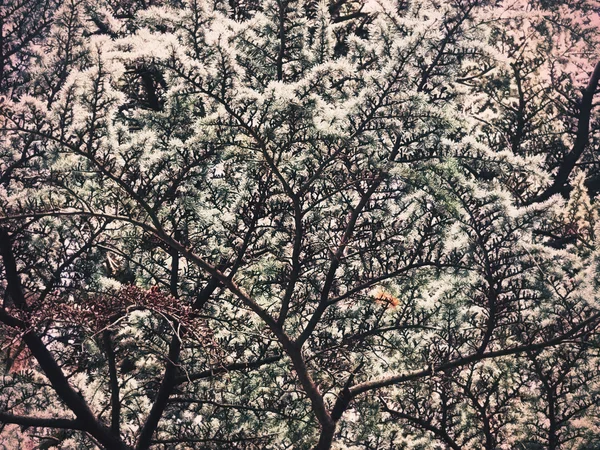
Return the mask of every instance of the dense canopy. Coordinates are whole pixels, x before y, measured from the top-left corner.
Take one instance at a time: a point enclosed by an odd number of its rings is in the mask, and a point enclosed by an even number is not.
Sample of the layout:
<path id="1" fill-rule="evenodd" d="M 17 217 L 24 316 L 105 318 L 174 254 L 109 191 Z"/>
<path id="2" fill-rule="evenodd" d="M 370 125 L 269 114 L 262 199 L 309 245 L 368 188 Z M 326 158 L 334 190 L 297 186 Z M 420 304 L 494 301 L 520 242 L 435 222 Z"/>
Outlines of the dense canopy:
<path id="1" fill-rule="evenodd" d="M 367 0 L 306 1 L 280 0 L 9 0 L 0 6 L 0 353 L 0 449 L 130 449 L 501 450 L 588 450 L 600 448 L 600 288 L 597 194 L 600 190 L 600 118 L 597 109 L 600 74 L 600 4 L 592 0 Z"/>

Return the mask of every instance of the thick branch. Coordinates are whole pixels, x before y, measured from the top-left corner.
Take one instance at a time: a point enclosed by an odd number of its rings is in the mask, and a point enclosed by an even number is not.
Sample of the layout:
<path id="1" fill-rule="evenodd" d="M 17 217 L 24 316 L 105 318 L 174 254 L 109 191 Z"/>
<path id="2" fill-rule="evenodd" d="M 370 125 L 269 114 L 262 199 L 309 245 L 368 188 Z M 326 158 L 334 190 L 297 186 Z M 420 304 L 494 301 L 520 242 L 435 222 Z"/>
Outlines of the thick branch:
<path id="1" fill-rule="evenodd" d="M 111 429 L 116 435 L 120 435 L 120 412 L 121 408 L 120 399 L 120 388 L 117 373 L 115 354 L 112 343 L 111 331 L 106 329 L 103 333 L 103 342 L 106 355 L 108 361 L 109 377 L 111 396 Z"/>
<path id="2" fill-rule="evenodd" d="M 11 239 L 7 231 L 3 229 L 0 229 L 0 254 L 4 262 L 6 276 L 8 283 L 6 289 L 15 306 L 20 309 L 26 309 L 26 305 L 25 298 L 21 289 L 20 288 L 20 283 L 18 279 L 16 264 L 10 241 Z"/>
<path id="3" fill-rule="evenodd" d="M 176 385 L 175 378 L 181 347 L 181 343 L 179 336 L 175 335 L 172 339 L 169 348 L 168 359 L 165 370 L 164 376 L 149 414 L 140 433 L 136 447 L 136 450 L 144 450 L 149 448 L 151 444 L 151 439 L 158 425 L 158 423 L 168 403 L 169 397 Z"/>
<path id="4" fill-rule="evenodd" d="M 541 202 L 549 199 L 552 195 L 563 192 L 568 179 L 577 162 L 583 153 L 588 143 L 590 122 L 593 105 L 593 97 L 600 81 L 600 62 L 598 62 L 583 93 L 580 109 L 576 139 L 572 149 L 564 158 L 559 167 L 555 178 L 553 184 L 542 193 L 530 201 L 530 203 Z"/>
<path id="5" fill-rule="evenodd" d="M 50 382 L 57 395 L 75 415 L 80 423 L 85 424 L 85 430 L 107 448 L 118 450 L 123 450 L 127 448 L 120 439 L 116 436 L 103 424 L 96 418 L 81 395 L 71 387 L 60 367 L 41 339 L 33 330 L 24 328 L 23 340 L 37 361 L 40 367 Z M 0 229 L 0 235 L 5 238 L 0 240 L 0 245 L 5 267 L 7 288 L 16 298 L 23 299 L 24 297 L 20 279 L 14 263 L 14 256 L 9 235 L 6 230 Z M 0 318 L 7 315 L 3 314 Z"/>
<path id="6" fill-rule="evenodd" d="M 494 351 L 482 353 L 477 353 L 442 364 L 424 369 L 403 374 L 393 375 L 357 384 L 349 389 L 352 398 L 364 393 L 384 387 L 428 377 L 435 373 L 444 371 L 487 359 L 495 358 L 519 354 L 525 352 L 539 350 L 561 344 L 566 341 L 573 338 L 590 326 L 597 326 L 600 318 L 600 314 L 595 314 L 586 320 L 575 326 L 568 332 L 562 335 L 547 341 L 537 343 L 527 344 L 515 347 Z"/>
<path id="7" fill-rule="evenodd" d="M 168 403 L 169 397 L 176 386 L 176 382 L 175 378 L 182 346 L 181 335 L 182 331 L 177 322 L 173 322 L 175 332 L 171 339 L 166 366 L 162 381 L 153 404 L 150 412 L 141 430 L 137 445 L 135 450 L 144 450 L 150 447 L 151 443 L 151 439 L 158 425 L 160 419 Z M 179 263 L 179 256 L 178 251 L 172 248 L 171 251 L 172 263 L 170 285 L 170 292 L 172 296 L 178 297 Z"/>
<path id="8" fill-rule="evenodd" d="M 277 81 L 283 81 L 283 62 L 285 53 L 286 43 L 286 34 L 285 25 L 287 2 L 284 0 L 278 0 L 279 14 L 279 47 L 276 66 L 277 66 Z"/>
<path id="9" fill-rule="evenodd" d="M 60 418 L 44 418 L 13 415 L 14 414 L 0 412 L 0 423 L 7 424 L 13 424 L 28 427 L 39 427 L 74 430 L 86 430 L 85 424 L 79 420 Z"/>

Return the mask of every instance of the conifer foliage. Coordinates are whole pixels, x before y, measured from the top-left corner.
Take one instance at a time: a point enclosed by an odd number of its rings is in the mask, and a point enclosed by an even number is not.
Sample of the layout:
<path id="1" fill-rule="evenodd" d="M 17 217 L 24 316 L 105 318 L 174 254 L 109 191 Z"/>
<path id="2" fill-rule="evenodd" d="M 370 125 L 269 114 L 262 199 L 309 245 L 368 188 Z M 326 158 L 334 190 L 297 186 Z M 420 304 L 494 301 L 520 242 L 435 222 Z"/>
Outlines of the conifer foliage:
<path id="1" fill-rule="evenodd" d="M 597 110 L 600 73 L 600 8 L 596 1 L 478 0 L 347 0 L 302 2 L 293 0 L 13 0 L 0 6 L 0 354 L 0 449 L 123 449 L 383 449 L 588 450 L 600 447 L 600 427 L 598 215 L 600 119 Z"/>

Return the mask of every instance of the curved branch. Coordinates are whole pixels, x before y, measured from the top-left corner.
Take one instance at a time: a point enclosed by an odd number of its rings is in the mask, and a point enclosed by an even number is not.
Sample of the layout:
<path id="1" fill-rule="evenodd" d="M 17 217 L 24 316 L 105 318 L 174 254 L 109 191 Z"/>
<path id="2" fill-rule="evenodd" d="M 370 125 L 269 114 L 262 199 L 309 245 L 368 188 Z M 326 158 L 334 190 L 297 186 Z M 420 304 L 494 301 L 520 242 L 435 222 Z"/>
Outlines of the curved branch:
<path id="1" fill-rule="evenodd" d="M 562 193 L 569 177 L 577 162 L 583 153 L 588 143 L 590 122 L 593 105 L 593 98 L 600 81 L 600 62 L 598 62 L 590 78 L 588 85 L 584 91 L 580 106 L 577 134 L 572 150 L 565 156 L 559 167 L 553 183 L 542 193 L 528 202 L 533 203 L 545 201 L 555 194 Z"/>
<path id="2" fill-rule="evenodd" d="M 600 313 L 597 313 L 562 335 L 546 341 L 522 345 L 516 347 L 482 353 L 476 353 L 435 366 L 424 369 L 402 374 L 388 376 L 357 384 L 349 389 L 351 399 L 361 394 L 384 387 L 428 377 L 436 373 L 463 366 L 483 360 L 519 354 L 525 352 L 539 350 L 559 345 L 577 336 L 578 333 L 583 332 L 590 326 L 597 326 L 600 319 Z"/>
<path id="3" fill-rule="evenodd" d="M 39 336 L 32 329 L 25 327 L 22 339 L 36 359 L 44 374 L 48 379 L 57 395 L 74 414 L 81 423 L 85 424 L 85 430 L 107 448 L 118 450 L 124 450 L 128 448 L 121 440 L 119 436 L 114 435 L 111 430 L 97 419 L 82 396 L 71 386 L 67 378 L 53 356 Z M 20 299 L 24 299 L 21 281 L 14 262 L 11 240 L 6 230 L 0 229 L 0 249 L 4 261 L 7 289 Z M 0 319 L 8 315 L 2 311 L 4 314 L 0 315 Z"/>

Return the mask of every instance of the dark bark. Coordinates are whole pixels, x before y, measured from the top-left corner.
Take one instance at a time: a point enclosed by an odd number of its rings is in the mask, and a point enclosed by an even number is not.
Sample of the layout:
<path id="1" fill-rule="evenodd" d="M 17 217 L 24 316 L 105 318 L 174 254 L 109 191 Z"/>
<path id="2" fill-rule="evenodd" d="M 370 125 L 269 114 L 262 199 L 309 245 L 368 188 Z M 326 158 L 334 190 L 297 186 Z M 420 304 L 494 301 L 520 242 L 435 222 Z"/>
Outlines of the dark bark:
<path id="1" fill-rule="evenodd" d="M 176 376 L 182 343 L 180 334 L 184 333 L 178 323 L 175 320 L 172 325 L 175 331 L 170 343 L 165 370 L 162 381 L 153 404 L 140 433 L 136 447 L 136 450 L 144 450 L 150 447 L 152 437 L 157 428 L 168 402 L 170 396 L 176 386 Z M 179 263 L 179 252 L 175 249 L 171 249 L 172 265 L 171 269 L 170 292 L 174 297 L 178 297 Z"/>
<path id="2" fill-rule="evenodd" d="M 85 430 L 107 449 L 116 450 L 126 450 L 127 446 L 104 425 L 95 416 L 85 401 L 82 395 L 73 389 L 56 361 L 39 336 L 22 321 L 14 320 L 3 320 L 9 316 L 4 310 L 0 318 L 9 326 L 19 325 L 24 332 L 22 338 L 36 360 L 58 396 L 73 413 L 77 417 L 78 423 L 85 424 Z M 20 280 L 17 270 L 10 238 L 6 230 L 0 229 L 0 249 L 4 262 L 6 275 L 7 289 L 12 295 L 16 305 L 20 303 L 24 305 L 24 297 Z"/>
<path id="3" fill-rule="evenodd" d="M 548 199 L 555 194 L 564 192 L 569 177 L 583 153 L 588 143 L 591 114 L 593 106 L 593 99 L 600 80 L 600 62 L 598 62 L 583 93 L 580 108 L 576 138 L 572 149 L 564 158 L 558 168 L 557 173 L 551 186 L 546 189 L 543 193 L 532 199 L 529 203 L 541 202 Z"/>
<path id="4" fill-rule="evenodd" d="M 6 290 L 13 304 L 18 308 L 24 310 L 26 309 L 26 303 L 24 295 L 20 287 L 20 283 L 17 272 L 16 263 L 12 249 L 11 238 L 6 230 L 0 228 L 0 254 L 3 260 L 7 279 L 7 283 Z"/>
<path id="5" fill-rule="evenodd" d="M 111 394 L 111 429 L 116 435 L 120 435 L 120 412 L 121 408 L 120 399 L 120 388 L 117 371 L 115 354 L 113 349 L 111 331 L 105 330 L 103 333 L 103 341 L 105 352 L 107 357 L 109 373 L 109 378 Z"/>
<path id="6" fill-rule="evenodd" d="M 600 321 L 600 313 L 597 313 L 576 325 L 573 325 L 569 331 L 546 341 L 539 342 L 521 345 L 516 347 L 482 353 L 476 353 L 444 363 L 438 366 L 433 366 L 420 370 L 403 374 L 386 377 L 357 384 L 349 389 L 350 394 L 353 398 L 361 394 L 384 387 L 428 377 L 436 373 L 445 371 L 483 360 L 521 354 L 540 350 L 560 345 L 568 341 L 572 341 L 578 338 L 587 339 L 588 330 L 597 327 Z"/>
<path id="7" fill-rule="evenodd" d="M 206 303 L 210 298 L 210 297 L 214 292 L 220 285 L 219 279 L 214 276 L 209 279 L 209 280 L 203 289 L 199 292 L 193 305 L 193 309 L 201 309 Z"/>
<path id="8" fill-rule="evenodd" d="M 286 41 L 285 22 L 286 16 L 287 0 L 278 0 L 279 14 L 279 48 L 277 58 L 277 81 L 283 81 L 283 63 L 285 52 Z"/>
<path id="9" fill-rule="evenodd" d="M 559 442 L 558 441 L 558 428 L 556 413 L 556 396 L 554 390 L 554 388 L 550 388 L 547 393 L 547 399 L 548 403 L 547 416 L 549 422 L 548 435 L 548 450 L 557 450 Z"/>
<path id="10" fill-rule="evenodd" d="M 156 90 L 156 86 L 153 74 L 149 69 L 142 69 L 140 72 L 140 76 L 144 90 L 146 94 L 148 105 L 152 110 L 157 111 L 162 111 L 162 105 L 158 97 Z"/>
<path id="11" fill-rule="evenodd" d="M 181 344 L 179 336 L 175 335 L 171 340 L 165 372 L 160 386 L 150 412 L 141 430 L 135 450 L 144 450 L 149 448 L 151 444 L 151 439 L 158 425 L 160 419 L 168 403 L 169 397 L 176 385 L 175 378 L 177 367 L 177 363 L 181 349 Z"/>
<path id="12" fill-rule="evenodd" d="M 19 425 L 23 427 L 40 427 L 60 429 L 79 430 L 86 430 L 85 424 L 79 420 L 59 418 L 43 418 L 24 416 L 12 415 L 14 414 L 0 412 L 0 423 Z"/>
<path id="13" fill-rule="evenodd" d="M 318 443 L 314 448 L 314 450 L 329 450 L 333 442 L 334 435 L 336 427 L 335 423 L 326 426 L 322 426 L 322 427 Z"/>
<path id="14" fill-rule="evenodd" d="M 520 154 L 520 148 L 523 138 L 525 127 L 525 113 L 526 103 L 519 66 L 513 63 L 512 67 L 517 87 L 517 90 L 519 99 L 518 108 L 516 112 L 516 128 L 513 135 L 510 140 L 511 140 L 512 151 L 515 155 Z"/>

